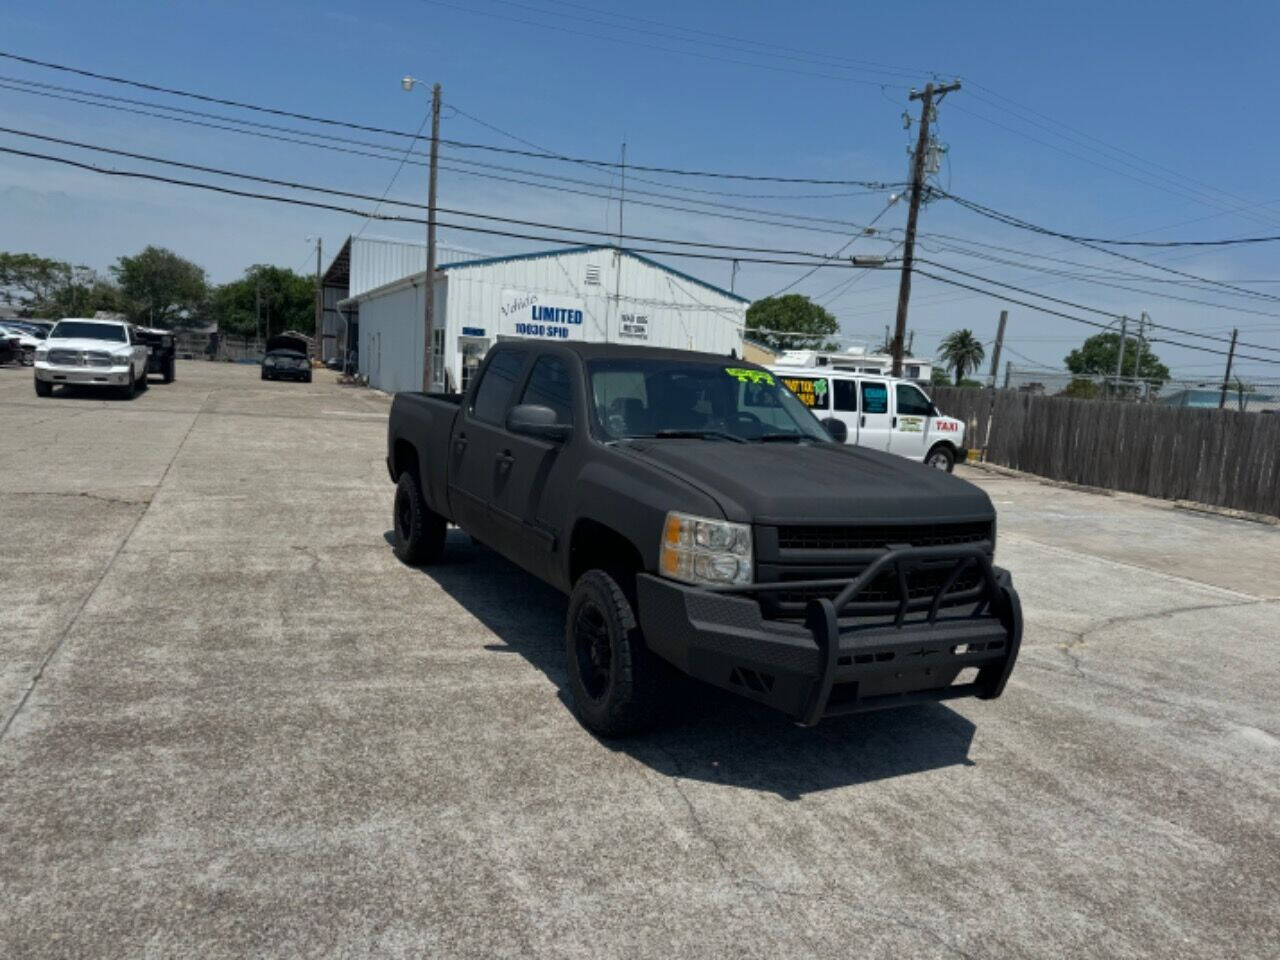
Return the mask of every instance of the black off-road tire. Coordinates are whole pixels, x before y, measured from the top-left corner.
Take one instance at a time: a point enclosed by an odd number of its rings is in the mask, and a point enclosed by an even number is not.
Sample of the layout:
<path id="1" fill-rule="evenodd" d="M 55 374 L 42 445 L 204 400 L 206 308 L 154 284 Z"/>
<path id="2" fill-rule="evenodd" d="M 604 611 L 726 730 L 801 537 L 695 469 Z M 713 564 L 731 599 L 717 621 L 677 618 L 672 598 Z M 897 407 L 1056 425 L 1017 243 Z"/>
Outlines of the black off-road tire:
<path id="1" fill-rule="evenodd" d="M 924 461 L 925 465 L 938 469 L 944 469 L 949 473 L 953 472 L 956 461 L 955 449 L 949 444 L 944 442 L 933 445 L 927 454 Z"/>
<path id="2" fill-rule="evenodd" d="M 607 572 L 597 569 L 584 573 L 573 588 L 566 617 L 566 653 L 569 689 L 577 714 L 587 728 L 605 737 L 625 736 L 651 728 L 659 718 L 661 665 L 645 645 L 631 602 L 619 583 Z"/>
<path id="3" fill-rule="evenodd" d="M 448 522 L 426 506 L 417 477 L 412 471 L 405 470 L 398 478 L 394 499 L 393 522 L 394 552 L 403 563 L 410 566 L 430 565 L 439 561 L 444 552 Z"/>
<path id="4" fill-rule="evenodd" d="M 137 391 L 140 392 L 146 391 L 149 387 L 149 376 L 148 371 L 144 370 L 142 377 L 136 381 Z"/>
<path id="5" fill-rule="evenodd" d="M 124 399 L 131 400 L 135 397 L 137 390 L 137 382 L 132 367 L 130 367 L 128 383 L 119 388 L 119 396 Z"/>
<path id="6" fill-rule="evenodd" d="M 38 397 L 51 397 L 53 392 L 53 384 L 47 381 L 42 380 L 38 378 L 34 378 L 35 392 Z"/>
<path id="7" fill-rule="evenodd" d="M 162 379 L 164 383 L 168 384 L 173 382 L 175 378 L 175 361 L 172 357 L 165 362 Z"/>
<path id="8" fill-rule="evenodd" d="M 271 378 L 269 378 L 265 369 L 261 370 L 261 380 L 265 381 Z"/>
<path id="9" fill-rule="evenodd" d="M 35 347 L 26 347 L 21 350 L 20 364 L 24 366 L 34 366 L 35 360 Z"/>

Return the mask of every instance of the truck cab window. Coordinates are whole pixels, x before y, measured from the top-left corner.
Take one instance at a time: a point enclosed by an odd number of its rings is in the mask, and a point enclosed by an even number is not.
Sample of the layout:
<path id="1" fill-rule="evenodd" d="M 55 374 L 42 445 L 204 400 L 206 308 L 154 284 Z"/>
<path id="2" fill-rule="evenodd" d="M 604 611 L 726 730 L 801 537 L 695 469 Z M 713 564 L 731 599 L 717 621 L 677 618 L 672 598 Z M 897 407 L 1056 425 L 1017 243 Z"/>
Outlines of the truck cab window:
<path id="1" fill-rule="evenodd" d="M 520 403 L 547 406 L 556 412 L 556 423 L 572 424 L 573 420 L 572 381 L 567 366 L 560 358 L 552 356 L 541 356 L 535 363 Z"/>
<path id="2" fill-rule="evenodd" d="M 493 424 L 502 424 L 516 383 L 524 364 L 524 354 L 514 350 L 504 350 L 495 353 L 486 368 L 472 404 L 471 411 L 477 419 Z"/>
<path id="3" fill-rule="evenodd" d="M 902 416 L 930 416 L 932 411 L 932 405 L 928 398 L 917 388 L 909 384 L 896 384 L 897 415 Z"/>
<path id="4" fill-rule="evenodd" d="M 857 400 L 857 381 L 844 379 L 834 379 L 833 384 L 833 390 L 834 410 L 842 412 L 856 412 L 858 407 Z"/>

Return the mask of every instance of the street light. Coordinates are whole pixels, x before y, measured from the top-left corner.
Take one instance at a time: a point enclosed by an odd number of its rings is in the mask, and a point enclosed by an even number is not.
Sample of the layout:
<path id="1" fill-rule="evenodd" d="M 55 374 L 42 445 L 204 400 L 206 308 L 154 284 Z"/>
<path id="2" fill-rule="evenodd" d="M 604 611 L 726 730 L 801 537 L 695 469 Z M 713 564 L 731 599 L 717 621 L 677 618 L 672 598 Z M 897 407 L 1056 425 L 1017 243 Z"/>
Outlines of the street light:
<path id="1" fill-rule="evenodd" d="M 411 92 L 414 86 L 420 81 L 410 75 L 405 75 L 401 81 L 402 88 L 407 92 Z"/>

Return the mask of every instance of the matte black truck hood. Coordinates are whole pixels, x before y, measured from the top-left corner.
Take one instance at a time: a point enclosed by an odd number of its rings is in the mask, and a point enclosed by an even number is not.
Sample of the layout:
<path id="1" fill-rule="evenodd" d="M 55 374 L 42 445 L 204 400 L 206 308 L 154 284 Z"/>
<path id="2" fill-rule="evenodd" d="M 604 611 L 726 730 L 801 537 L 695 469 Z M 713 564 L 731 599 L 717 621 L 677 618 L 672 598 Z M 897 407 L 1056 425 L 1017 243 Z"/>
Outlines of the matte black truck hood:
<path id="1" fill-rule="evenodd" d="M 618 444 L 630 454 L 676 474 L 716 498 L 729 520 L 763 522 L 953 519 L 981 519 L 995 517 L 994 509 L 986 493 L 968 481 L 898 456 L 849 445 L 828 444 L 760 443 L 741 444 L 693 439 L 641 439 Z"/>

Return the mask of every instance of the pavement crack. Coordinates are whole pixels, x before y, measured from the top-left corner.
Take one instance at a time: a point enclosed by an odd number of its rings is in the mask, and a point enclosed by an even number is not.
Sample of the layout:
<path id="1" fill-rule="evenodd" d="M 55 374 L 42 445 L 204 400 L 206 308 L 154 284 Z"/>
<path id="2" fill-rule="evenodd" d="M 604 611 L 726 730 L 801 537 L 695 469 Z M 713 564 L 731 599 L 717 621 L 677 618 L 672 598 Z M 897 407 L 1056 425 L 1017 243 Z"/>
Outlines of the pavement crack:
<path id="1" fill-rule="evenodd" d="M 9 713 L 0 729 L 0 743 L 6 737 L 17 718 L 22 712 L 42 679 L 47 668 L 79 621 L 84 611 L 113 568 L 115 563 L 147 514 L 154 499 L 154 494 L 139 512 L 98 576 L 66 624 L 46 651 L 23 691 L 18 702 Z M 174 463 L 184 447 L 201 413 L 197 410 L 178 444 L 155 488 L 157 492 L 165 482 Z"/>
<path id="2" fill-rule="evenodd" d="M 62 498 L 84 498 L 105 503 L 125 505 L 149 505 L 151 501 L 151 496 L 140 498 L 117 497 L 88 491 L 70 492 L 48 491 L 31 491 L 14 491 L 8 495 L 13 496 L 49 497 Z"/>

